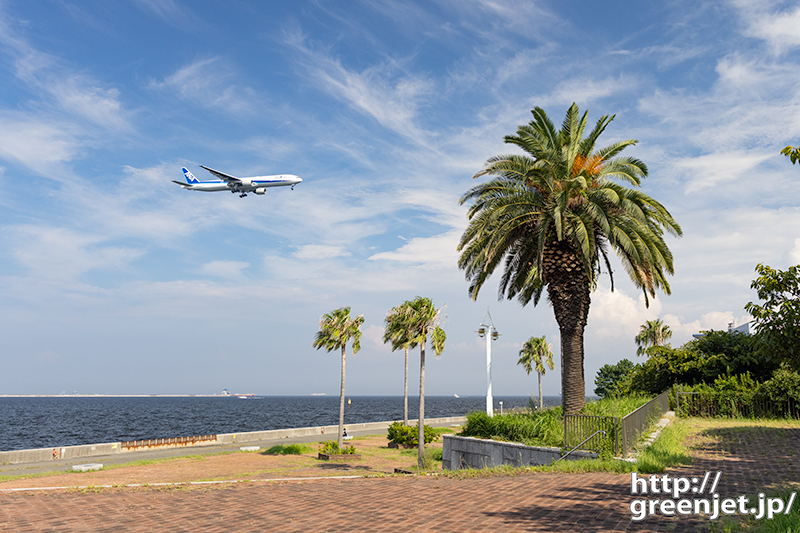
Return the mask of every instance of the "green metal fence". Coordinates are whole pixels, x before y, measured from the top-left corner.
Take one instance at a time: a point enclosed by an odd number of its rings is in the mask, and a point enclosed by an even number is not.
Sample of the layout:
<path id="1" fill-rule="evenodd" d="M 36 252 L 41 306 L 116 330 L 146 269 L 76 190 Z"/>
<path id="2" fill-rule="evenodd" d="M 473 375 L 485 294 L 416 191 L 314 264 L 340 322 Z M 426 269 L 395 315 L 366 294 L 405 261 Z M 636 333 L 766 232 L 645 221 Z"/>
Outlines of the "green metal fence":
<path id="1" fill-rule="evenodd" d="M 583 450 L 599 452 L 606 450 L 612 451 L 615 456 L 627 457 L 638 441 L 642 433 L 669 410 L 669 390 L 661 393 L 655 398 L 622 418 L 590 415 L 564 415 L 564 447 L 570 449 L 577 448 Z M 605 434 L 597 433 L 604 430 Z"/>
<path id="2" fill-rule="evenodd" d="M 677 391 L 676 396 L 676 415 L 681 416 L 739 418 L 787 418 L 800 419 L 800 405 L 793 401 L 774 401 L 758 396 L 749 399 L 735 398 L 720 395 L 713 392 L 685 392 Z"/>

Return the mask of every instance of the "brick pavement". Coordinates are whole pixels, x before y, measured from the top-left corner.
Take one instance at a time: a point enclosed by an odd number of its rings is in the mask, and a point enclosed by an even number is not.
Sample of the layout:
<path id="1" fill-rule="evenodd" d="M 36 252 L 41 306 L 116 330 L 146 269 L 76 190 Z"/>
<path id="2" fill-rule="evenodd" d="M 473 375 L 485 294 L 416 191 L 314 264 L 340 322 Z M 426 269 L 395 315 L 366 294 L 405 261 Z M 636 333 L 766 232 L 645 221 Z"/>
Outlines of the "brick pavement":
<path id="1" fill-rule="evenodd" d="M 451 531 L 554 532 L 569 531 L 595 533 L 610 531 L 709 531 L 709 521 L 695 517 L 679 520 L 653 516 L 642 522 L 630 521 L 630 476 L 604 473 L 576 474 L 525 473 L 514 476 L 475 477 L 462 479 L 430 476 L 263 482 L 200 488 L 144 489 L 120 489 L 4 493 L 0 494 L 0 531 L 29 532 L 223 532 L 279 531 L 284 532 L 388 532 L 409 531 L 428 532 Z M 706 471 L 723 471 L 719 491 L 726 496 L 758 491 L 797 480 L 800 463 L 797 453 L 798 428 L 728 428 L 706 430 L 696 441 L 696 463 L 669 472 L 673 475 L 701 475 Z"/>
<path id="2" fill-rule="evenodd" d="M 190 490 L 120 489 L 80 492 L 17 493 L 0 495 L 0 530 L 23 533 L 53 531 L 64 532 L 149 532 L 230 531 L 333 532 L 464 531 L 543 532 L 670 531 L 669 522 L 655 519 L 641 524 L 631 524 L 627 511 L 629 477 L 611 474 L 590 474 L 568 475 L 527 473 L 519 475 L 459 479 L 440 477 L 399 477 L 303 482 L 273 482 Z"/>

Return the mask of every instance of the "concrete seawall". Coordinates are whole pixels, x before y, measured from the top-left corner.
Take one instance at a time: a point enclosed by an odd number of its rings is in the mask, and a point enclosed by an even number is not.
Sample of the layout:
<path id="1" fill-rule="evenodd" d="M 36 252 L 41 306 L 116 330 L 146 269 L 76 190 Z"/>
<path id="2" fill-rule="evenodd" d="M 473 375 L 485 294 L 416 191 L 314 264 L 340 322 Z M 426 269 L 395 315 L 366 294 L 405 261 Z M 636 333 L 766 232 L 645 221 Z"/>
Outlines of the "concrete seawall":
<path id="1" fill-rule="evenodd" d="M 215 445 L 225 445 L 250 443 L 302 437 L 317 436 L 323 438 L 337 435 L 338 425 L 257 431 L 251 432 L 217 434 L 208 437 L 216 437 L 200 441 L 180 443 L 157 443 L 123 447 L 123 443 L 119 442 L 21 450 L 0 452 L 0 464 L 17 464 L 43 462 L 49 460 L 115 455 L 147 450 L 190 447 L 194 448 Z M 372 431 L 383 432 L 395 421 L 385 421 L 368 423 L 347 423 L 346 426 L 349 434 L 368 432 Z M 426 425 L 441 426 L 456 424 L 464 424 L 466 417 L 445 417 L 443 418 L 425 418 Z M 415 425 L 417 420 L 409 420 L 409 424 Z M 148 441 L 135 441 L 144 443 Z"/>

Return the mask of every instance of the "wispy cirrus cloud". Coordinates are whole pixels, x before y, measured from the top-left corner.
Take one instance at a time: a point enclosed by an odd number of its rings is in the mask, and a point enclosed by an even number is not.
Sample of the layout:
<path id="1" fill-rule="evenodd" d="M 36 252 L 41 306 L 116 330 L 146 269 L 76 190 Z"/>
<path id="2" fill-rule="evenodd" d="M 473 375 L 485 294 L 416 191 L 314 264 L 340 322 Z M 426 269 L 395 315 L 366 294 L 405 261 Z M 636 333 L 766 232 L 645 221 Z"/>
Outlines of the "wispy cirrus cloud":
<path id="1" fill-rule="evenodd" d="M 78 156 L 82 150 L 77 129 L 70 124 L 33 117 L 28 114 L 17 111 L 0 111 L 0 158 L 9 161 L 13 161 L 32 170 L 38 174 L 60 181 L 68 177 L 63 173 L 63 164 Z"/>
<path id="2" fill-rule="evenodd" d="M 419 124 L 419 111 L 425 105 L 427 97 L 434 93 L 435 85 L 430 79 L 420 74 L 410 74 L 402 70 L 396 61 L 389 60 L 360 71 L 349 69 L 343 65 L 341 61 L 325 51 L 314 49 L 303 35 L 298 32 L 288 33 L 286 40 L 299 54 L 302 59 L 299 65 L 321 84 L 323 89 L 334 98 L 344 101 L 359 112 L 372 118 L 388 129 L 422 145 L 431 134 L 423 129 Z"/>
<path id="3" fill-rule="evenodd" d="M 161 81 L 152 80 L 149 87 L 153 89 L 173 91 L 181 98 L 207 108 L 216 108 L 233 113 L 241 114 L 252 110 L 257 99 L 255 92 L 250 87 L 240 86 L 231 81 L 237 77 L 235 70 L 220 55 L 195 61 L 182 67 Z"/>
<path id="4" fill-rule="evenodd" d="M 773 1 L 734 0 L 732 4 L 738 8 L 742 22 L 745 27 L 744 34 L 765 41 L 769 46 L 774 54 L 780 55 L 800 46 L 800 6 L 791 7 L 787 9 L 780 9 L 781 4 Z"/>

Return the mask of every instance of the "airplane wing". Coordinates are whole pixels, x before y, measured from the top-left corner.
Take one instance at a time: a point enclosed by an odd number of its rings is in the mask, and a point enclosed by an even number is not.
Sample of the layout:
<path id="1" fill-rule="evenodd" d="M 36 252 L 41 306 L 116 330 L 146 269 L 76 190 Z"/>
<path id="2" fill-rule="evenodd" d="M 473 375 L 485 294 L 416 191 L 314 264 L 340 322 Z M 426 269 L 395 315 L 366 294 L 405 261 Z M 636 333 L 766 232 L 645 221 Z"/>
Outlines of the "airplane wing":
<path id="1" fill-rule="evenodd" d="M 201 167 L 208 171 L 213 175 L 218 178 L 228 183 L 239 183 L 242 181 L 238 178 L 210 168 L 202 165 L 200 165 Z"/>

